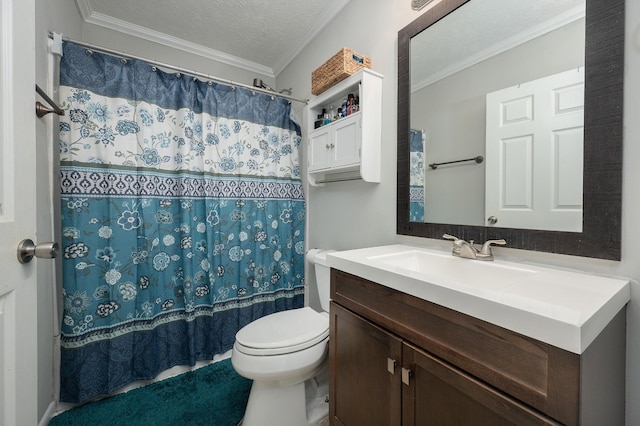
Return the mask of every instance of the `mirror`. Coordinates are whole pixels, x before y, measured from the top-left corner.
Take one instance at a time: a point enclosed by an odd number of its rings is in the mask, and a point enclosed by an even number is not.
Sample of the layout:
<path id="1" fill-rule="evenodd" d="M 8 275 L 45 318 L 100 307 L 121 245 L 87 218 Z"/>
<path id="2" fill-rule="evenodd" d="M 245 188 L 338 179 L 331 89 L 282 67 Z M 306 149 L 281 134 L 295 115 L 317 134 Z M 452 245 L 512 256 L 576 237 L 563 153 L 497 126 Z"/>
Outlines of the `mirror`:
<path id="1" fill-rule="evenodd" d="M 478 92 L 477 98 L 484 102 L 484 92 L 480 92 L 474 80 L 479 72 L 470 67 L 462 69 L 467 75 L 454 86 L 442 79 L 442 75 L 453 76 L 447 64 L 464 62 L 461 56 L 446 64 L 438 57 L 461 55 L 455 47 L 458 43 L 469 49 L 464 55 L 478 51 L 469 41 L 456 43 L 451 40 L 469 32 L 469 25 L 457 26 L 465 9 L 487 4 L 478 0 L 441 1 L 398 33 L 398 158 L 397 233 L 439 239 L 446 232 L 468 240 L 507 239 L 508 247 L 616 260 L 620 260 L 620 244 L 622 137 L 622 103 L 624 28 L 624 0 L 587 0 L 584 24 L 578 18 L 540 38 L 546 43 L 559 44 L 548 37 L 561 30 L 564 40 L 580 40 L 580 28 L 569 35 L 567 27 L 585 25 L 584 37 L 585 55 L 567 55 L 567 46 L 559 61 L 557 54 L 544 55 L 556 58 L 551 66 L 523 65 L 522 61 L 493 70 L 489 91 L 497 92 L 504 87 L 513 87 L 570 69 L 584 73 L 584 131 L 574 132 L 571 141 L 583 141 L 582 162 L 575 152 L 564 157 L 562 164 L 573 158 L 574 171 L 564 176 L 573 177 L 572 186 L 582 188 L 582 196 L 573 194 L 569 198 L 573 207 L 583 207 L 574 226 L 553 227 L 561 220 L 552 219 L 550 227 L 544 224 L 525 225 L 520 222 L 485 224 L 484 199 L 474 206 L 471 198 L 485 196 L 485 177 L 495 173 L 495 161 L 490 161 L 490 149 L 484 146 L 485 126 L 491 110 L 478 116 L 453 116 L 450 111 L 466 112 L 463 106 L 448 107 L 440 100 L 449 96 L 452 88 L 467 85 L 466 92 Z M 503 13 L 512 17 L 515 12 L 495 8 L 472 13 L 476 20 L 481 18 L 485 31 L 472 35 L 472 39 L 509 39 L 509 34 L 495 31 L 497 17 Z M 438 162 L 429 151 L 436 143 L 430 137 L 450 150 L 450 156 L 440 161 L 469 159 L 473 161 L 439 166 L 434 171 L 427 164 Z M 466 133 L 480 140 L 473 151 L 465 151 L 458 133 L 474 123 L 477 127 Z M 435 190 L 447 195 L 443 198 L 461 203 L 437 212 L 446 202 L 429 203 L 438 200 Z M 430 107 L 419 99 L 421 90 L 431 91 L 431 98 L 441 103 Z M 470 186 L 481 184 L 465 197 L 460 196 L 460 182 L 468 182 Z M 430 70 L 421 76 L 416 65 L 423 61 Z M 475 209 L 480 212 L 471 219 L 459 213 Z M 417 51 L 417 43 L 430 45 L 429 52 Z M 420 184 L 427 191 L 426 200 L 420 197 Z M 505 8 L 517 3 L 532 3 L 507 0 Z M 421 221 L 420 200 L 423 204 L 425 221 Z M 420 167 L 424 172 L 424 182 L 418 179 Z M 568 5 L 571 10 L 581 9 L 577 3 Z M 432 107 L 428 118 L 419 115 Z M 484 67 L 498 56 L 478 64 Z M 522 197 L 521 186 L 512 193 Z M 575 167 L 583 170 L 581 181 Z M 416 89 L 420 81 L 426 81 L 421 89 Z M 512 72 L 518 68 L 522 69 L 522 75 Z M 438 35 L 429 31 L 439 28 Z M 458 187 L 452 187 L 451 182 L 458 182 Z M 522 113 L 527 108 L 515 108 Z M 537 68 L 551 70 L 544 73 Z M 505 164 L 502 157 L 498 164 Z M 474 160 L 481 155 L 482 161 Z"/>

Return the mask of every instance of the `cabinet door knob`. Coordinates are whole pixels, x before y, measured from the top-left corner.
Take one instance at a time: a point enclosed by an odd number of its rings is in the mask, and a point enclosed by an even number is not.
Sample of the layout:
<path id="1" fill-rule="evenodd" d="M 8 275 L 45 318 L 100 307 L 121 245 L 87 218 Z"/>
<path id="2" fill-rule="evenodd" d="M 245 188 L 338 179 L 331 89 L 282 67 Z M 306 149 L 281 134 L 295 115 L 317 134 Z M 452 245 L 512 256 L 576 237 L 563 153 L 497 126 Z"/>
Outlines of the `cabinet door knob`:
<path id="1" fill-rule="evenodd" d="M 328 144 L 326 144 L 326 149 L 330 149 L 330 145 Z"/>
<path id="2" fill-rule="evenodd" d="M 407 369 L 403 367 L 402 370 L 402 382 L 406 385 L 410 385 L 410 382 L 411 370 Z"/>
<path id="3" fill-rule="evenodd" d="M 389 373 L 394 374 L 395 374 L 396 360 L 389 358 L 387 358 L 387 369 Z"/>

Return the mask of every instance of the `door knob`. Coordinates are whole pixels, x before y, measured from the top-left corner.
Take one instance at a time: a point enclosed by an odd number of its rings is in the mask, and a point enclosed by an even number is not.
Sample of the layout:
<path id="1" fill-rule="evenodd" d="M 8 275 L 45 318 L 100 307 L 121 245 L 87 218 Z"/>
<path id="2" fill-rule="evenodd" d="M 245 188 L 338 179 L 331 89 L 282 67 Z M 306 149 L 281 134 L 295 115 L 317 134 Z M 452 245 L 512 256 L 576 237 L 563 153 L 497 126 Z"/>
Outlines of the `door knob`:
<path id="1" fill-rule="evenodd" d="M 487 220 L 488 223 L 492 225 L 496 224 L 498 222 L 498 218 L 495 216 L 490 216 Z"/>
<path id="2" fill-rule="evenodd" d="M 29 263 L 34 257 L 50 259 L 57 257 L 59 246 L 57 242 L 48 242 L 35 245 L 31 239 L 24 239 L 19 244 L 17 250 L 17 255 L 19 262 L 23 264 Z"/>

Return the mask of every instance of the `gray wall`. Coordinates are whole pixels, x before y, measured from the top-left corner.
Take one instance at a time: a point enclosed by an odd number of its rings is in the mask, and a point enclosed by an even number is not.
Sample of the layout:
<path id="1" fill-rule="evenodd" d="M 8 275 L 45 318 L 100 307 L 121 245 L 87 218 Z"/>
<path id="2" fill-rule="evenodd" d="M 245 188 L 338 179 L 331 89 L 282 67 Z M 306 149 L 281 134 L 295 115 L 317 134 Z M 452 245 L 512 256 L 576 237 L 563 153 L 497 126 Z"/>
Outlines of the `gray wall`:
<path id="1" fill-rule="evenodd" d="M 308 243 L 310 247 L 321 247 L 344 249 L 401 242 L 448 247 L 446 243 L 436 240 L 397 236 L 395 232 L 396 152 L 396 126 L 397 32 L 421 13 L 412 11 L 408 0 L 391 2 L 384 0 L 351 0 L 336 20 L 317 37 L 277 78 L 278 87 L 294 87 L 298 96 L 310 97 L 310 73 L 341 48 L 346 46 L 372 57 L 372 69 L 383 74 L 382 181 L 379 185 L 355 181 L 329 184 L 323 188 L 309 188 L 307 194 L 309 213 Z M 494 251 L 498 256 L 510 257 L 518 261 L 539 263 L 609 275 L 628 277 L 633 280 L 631 301 L 628 307 L 627 322 L 627 425 L 640 425 L 640 345 L 640 287 L 636 281 L 640 279 L 640 250 L 637 246 L 637 237 L 640 233 L 640 192 L 636 189 L 640 178 L 640 168 L 633 163 L 640 157 L 640 122 L 636 119 L 640 114 L 640 50 L 640 1 L 627 0 L 626 4 L 624 168 L 622 261 L 616 262 L 501 248 Z M 307 274 L 310 287 L 316 286 L 313 278 Z"/>
<path id="2" fill-rule="evenodd" d="M 38 293 L 36 310 L 38 329 L 38 394 L 37 407 L 38 419 L 49 409 L 53 409 L 57 396 L 55 388 L 55 379 L 58 375 L 57 361 L 59 354 L 54 337 L 54 305 L 56 298 L 54 294 L 54 262 L 38 261 L 37 266 Z M 37 197 L 37 242 L 54 241 L 55 221 L 52 210 L 54 194 L 59 192 L 54 156 L 54 152 L 58 151 L 57 132 L 53 134 L 58 122 L 54 115 L 50 114 L 44 118 L 36 119 L 36 133 L 37 155 L 36 161 Z M 57 99 L 50 82 L 49 61 L 50 56 L 47 43 L 49 30 L 62 32 L 72 37 L 80 38 L 82 22 L 73 1 L 65 0 L 36 0 L 36 44 L 35 48 L 36 82 L 47 94 Z"/>
<path id="3" fill-rule="evenodd" d="M 275 85 L 275 78 L 226 64 L 185 51 L 125 34 L 99 25 L 83 23 L 82 28 L 82 41 L 88 43 L 163 63 L 197 71 L 212 76 L 248 85 L 252 85 L 254 78 L 259 78 L 272 87 Z"/>

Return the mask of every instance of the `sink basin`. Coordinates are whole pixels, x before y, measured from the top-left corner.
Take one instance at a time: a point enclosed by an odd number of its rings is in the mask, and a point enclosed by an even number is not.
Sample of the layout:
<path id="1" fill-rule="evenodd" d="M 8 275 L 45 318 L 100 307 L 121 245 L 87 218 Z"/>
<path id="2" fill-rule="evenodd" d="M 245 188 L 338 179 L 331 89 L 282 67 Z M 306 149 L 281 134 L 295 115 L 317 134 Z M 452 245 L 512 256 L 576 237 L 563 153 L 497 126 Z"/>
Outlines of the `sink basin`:
<path id="1" fill-rule="evenodd" d="M 330 266 L 392 288 L 495 324 L 578 354 L 582 353 L 615 315 L 630 300 L 630 286 L 628 280 L 617 279 L 577 272 L 497 260 L 493 261 L 480 261 L 455 257 L 448 252 L 405 245 L 390 245 L 330 253 L 326 256 Z"/>
<path id="2" fill-rule="evenodd" d="M 535 270 L 494 261 L 472 261 L 453 256 L 449 253 L 442 253 L 413 249 L 389 254 L 368 256 L 368 259 L 373 262 L 378 262 L 400 269 L 405 269 L 427 277 L 435 277 L 440 276 L 444 279 L 455 283 L 485 290 L 500 289 L 506 286 L 516 284 L 521 281 L 522 275 L 535 274 Z"/>

